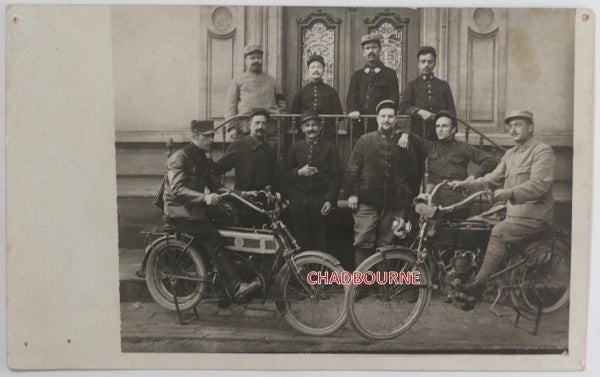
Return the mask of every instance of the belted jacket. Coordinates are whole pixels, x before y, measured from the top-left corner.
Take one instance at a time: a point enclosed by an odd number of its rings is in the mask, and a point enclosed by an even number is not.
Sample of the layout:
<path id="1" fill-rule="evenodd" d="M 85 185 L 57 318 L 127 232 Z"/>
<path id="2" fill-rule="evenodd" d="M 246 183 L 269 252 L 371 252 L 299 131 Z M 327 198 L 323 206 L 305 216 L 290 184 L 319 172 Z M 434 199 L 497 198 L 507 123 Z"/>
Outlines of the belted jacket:
<path id="1" fill-rule="evenodd" d="M 554 202 L 552 194 L 552 189 L 554 173 L 555 155 L 551 147 L 535 138 L 531 138 L 524 143 L 508 150 L 495 170 L 485 176 L 469 182 L 469 188 L 478 188 L 487 186 L 498 187 L 502 186 L 512 192 L 507 205 L 507 216 L 538 219 L 549 225 L 553 223 L 553 208 Z"/>
<path id="2" fill-rule="evenodd" d="M 192 143 L 170 155 L 167 164 L 167 169 L 163 197 L 165 218 L 175 220 L 206 220 L 206 207 L 204 201 L 205 191 L 207 187 L 211 192 L 215 192 L 222 186 L 213 170 L 211 161 L 206 157 L 205 152 Z"/>
<path id="3" fill-rule="evenodd" d="M 357 195 L 360 203 L 364 203 L 387 208 L 407 208 L 410 202 L 408 186 L 409 179 L 414 177 L 416 162 L 413 149 L 404 149 L 397 146 L 399 134 L 386 135 L 378 131 L 373 131 L 362 136 L 358 139 L 350 157 L 346 170 L 345 187 L 349 196 Z"/>

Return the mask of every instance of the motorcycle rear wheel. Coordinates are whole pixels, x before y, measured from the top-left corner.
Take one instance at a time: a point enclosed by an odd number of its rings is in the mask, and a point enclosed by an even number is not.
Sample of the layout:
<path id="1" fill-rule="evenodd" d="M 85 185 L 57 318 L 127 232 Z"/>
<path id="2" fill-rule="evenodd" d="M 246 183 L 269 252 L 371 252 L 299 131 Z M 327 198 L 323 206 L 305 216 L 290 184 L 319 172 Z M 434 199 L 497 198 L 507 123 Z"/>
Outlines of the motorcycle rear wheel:
<path id="1" fill-rule="evenodd" d="M 374 340 L 382 340 L 394 338 L 409 330 L 417 321 L 430 299 L 431 291 L 431 279 L 429 271 L 425 265 L 417 265 L 415 256 L 403 251 L 390 251 L 383 253 L 377 253 L 368 258 L 359 265 L 356 270 L 363 276 L 368 271 L 391 272 L 419 272 L 419 285 L 414 285 L 389 283 L 385 284 L 350 284 L 346 298 L 346 308 L 351 325 L 363 337 Z"/>
<path id="2" fill-rule="evenodd" d="M 536 319 L 539 310 L 542 315 L 552 313 L 562 308 L 568 303 L 570 291 L 570 264 L 569 253 L 570 245 L 567 240 L 557 239 L 552 248 L 552 240 L 542 241 L 529 246 L 525 253 L 530 256 L 527 262 L 511 271 L 510 280 L 510 285 L 518 288 L 510 290 L 510 296 L 514 309 L 527 319 Z"/>
<path id="3" fill-rule="evenodd" d="M 315 255 L 299 256 L 294 261 L 298 271 L 297 275 L 287 264 L 282 267 L 284 276 L 281 282 L 280 289 L 285 307 L 284 317 L 290 326 L 297 331 L 303 334 L 315 336 L 324 336 L 334 333 L 344 326 L 347 319 L 344 304 L 346 286 L 341 284 L 321 282 L 313 285 L 308 284 L 308 273 L 315 272 L 330 275 L 334 272 L 340 276 L 343 269 L 340 265 L 324 257 Z"/>
<path id="4" fill-rule="evenodd" d="M 151 295 L 156 302 L 163 307 L 172 311 L 176 311 L 175 294 L 177 298 L 178 306 L 180 311 L 192 310 L 202 299 L 207 288 L 207 267 L 199 252 L 191 246 L 187 247 L 187 243 L 181 240 L 171 239 L 165 239 L 152 246 L 146 265 L 146 282 Z"/>

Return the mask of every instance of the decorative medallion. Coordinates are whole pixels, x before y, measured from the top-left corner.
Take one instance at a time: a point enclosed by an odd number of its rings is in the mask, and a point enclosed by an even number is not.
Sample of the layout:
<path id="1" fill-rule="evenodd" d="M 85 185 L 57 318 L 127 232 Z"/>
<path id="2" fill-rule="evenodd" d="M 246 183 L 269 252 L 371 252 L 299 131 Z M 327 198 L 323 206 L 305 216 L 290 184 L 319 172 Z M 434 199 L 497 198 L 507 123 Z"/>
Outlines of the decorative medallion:
<path id="1" fill-rule="evenodd" d="M 228 8 L 224 7 L 219 7 L 213 12 L 212 17 L 212 21 L 215 27 L 220 30 L 223 31 L 227 30 L 231 25 L 233 20 L 232 12 Z"/>
<path id="2" fill-rule="evenodd" d="M 477 8 L 473 14 L 473 19 L 475 23 L 481 30 L 485 30 L 489 28 L 492 24 L 494 20 L 494 12 L 489 8 Z"/>

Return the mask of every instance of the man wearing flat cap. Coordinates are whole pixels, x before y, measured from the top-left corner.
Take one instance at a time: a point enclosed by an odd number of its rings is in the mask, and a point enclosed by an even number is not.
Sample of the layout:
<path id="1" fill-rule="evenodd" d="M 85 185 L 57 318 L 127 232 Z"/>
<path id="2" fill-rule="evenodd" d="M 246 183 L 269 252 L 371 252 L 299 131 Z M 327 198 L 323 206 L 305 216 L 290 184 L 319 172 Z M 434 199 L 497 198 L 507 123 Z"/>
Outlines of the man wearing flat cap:
<path id="1" fill-rule="evenodd" d="M 492 230 L 484 259 L 480 269 L 472 282 L 457 284 L 456 289 L 476 298 L 481 298 L 487 281 L 498 268 L 507 254 L 507 244 L 514 244 L 550 228 L 553 221 L 553 203 L 552 189 L 554 173 L 555 155 L 550 146 L 533 137 L 534 126 L 533 115 L 529 110 L 518 110 L 510 113 L 505 119 L 508 132 L 517 145 L 507 151 L 494 171 L 478 179 L 452 182 L 451 185 L 475 190 L 488 187 L 496 189 L 493 194 L 494 200 L 498 202 L 506 202 L 506 219 L 495 225 Z"/>
<path id="2" fill-rule="evenodd" d="M 245 71 L 232 79 L 229 85 L 225 102 L 225 120 L 237 115 L 249 115 L 254 108 L 263 108 L 273 115 L 285 111 L 286 106 L 284 96 L 280 93 L 276 79 L 263 72 L 263 50 L 261 45 L 254 44 L 244 47 L 244 53 Z M 246 135 L 249 130 L 247 122 L 240 122 L 241 133 Z M 275 131 L 274 125 L 269 125 L 268 134 Z"/>
<path id="3" fill-rule="evenodd" d="M 466 143 L 456 140 L 455 136 L 458 127 L 457 122 L 453 115 L 447 111 L 439 111 L 434 118 L 437 140 L 433 141 L 423 138 L 416 132 L 410 132 L 410 138 L 414 145 L 418 145 L 427 157 L 429 176 L 429 181 L 425 191 L 429 194 L 435 185 L 445 180 L 452 181 L 479 178 L 490 172 L 497 166 L 497 162 L 492 155 Z M 434 204 L 445 206 L 454 204 L 464 199 L 461 193 L 442 186 L 434 199 Z M 455 210 L 451 215 L 456 219 L 464 219 L 470 215 L 470 208 L 466 207 Z M 399 146 L 407 148 L 409 144 L 406 132 L 399 140 Z M 467 173 L 469 162 L 477 163 L 478 167 L 469 177 Z"/>
<path id="4" fill-rule="evenodd" d="M 435 77 L 433 71 L 436 65 L 437 54 L 435 49 L 430 46 L 423 46 L 418 50 L 417 57 L 417 64 L 420 77 L 408 82 L 406 87 L 403 91 L 399 109 L 400 114 L 411 115 L 411 128 L 413 133 L 417 133 L 426 139 L 433 141 L 437 140 L 435 123 L 434 118 L 435 114 L 443 110 L 448 111 L 454 118 L 456 115 L 455 105 L 451 89 L 448 83 Z M 419 192 L 419 185 L 424 173 L 424 168 L 425 152 L 419 145 L 415 145 L 415 152 L 417 157 L 419 169 L 418 178 L 411 185 L 413 193 Z"/>
<path id="5" fill-rule="evenodd" d="M 256 281 L 248 282 L 242 282 L 233 267 L 229 253 L 225 251 L 219 232 L 212 223 L 207 212 L 207 207 L 217 205 L 221 199 L 217 191 L 221 188 L 218 178 L 212 170 L 211 165 L 205 154 L 210 149 L 214 136 L 214 125 L 212 121 L 195 121 L 191 122 L 192 142 L 174 153 L 168 158 L 163 197 L 164 203 L 164 218 L 166 223 L 175 226 L 181 231 L 194 236 L 194 242 L 198 243 L 211 259 L 218 271 L 223 275 L 227 291 L 232 298 L 246 295 L 260 287 L 260 282 Z"/>
<path id="6" fill-rule="evenodd" d="M 342 114 L 342 105 L 337 91 L 332 87 L 324 83 L 322 79 L 325 69 L 325 63 L 324 59 L 321 55 L 313 54 L 307 60 L 308 73 L 310 82 L 295 94 L 290 112 L 294 114 L 303 114 L 309 111 L 314 111 L 318 114 Z M 335 121 L 331 119 L 325 122 L 325 127 L 323 131 L 325 138 L 331 141 L 335 141 Z"/>
<path id="7" fill-rule="evenodd" d="M 361 42 L 363 55 L 367 61 L 365 66 L 353 73 L 350 82 L 346 102 L 346 110 L 351 118 L 356 119 L 361 115 L 376 115 L 376 105 L 387 98 L 397 104 L 399 99 L 399 87 L 396 73 L 393 69 L 386 67 L 380 59 L 381 49 L 381 37 L 377 34 L 368 34 L 362 37 Z M 375 122 L 372 119 L 367 122 L 367 133 L 377 129 Z M 355 133 L 361 136 L 364 132 L 364 125 L 355 126 Z"/>
<path id="8" fill-rule="evenodd" d="M 306 138 L 293 144 L 288 153 L 284 166 L 284 177 L 288 185 L 288 191 L 293 229 L 302 249 L 329 251 L 327 236 L 330 224 L 328 219 L 337 203 L 338 194 L 341 186 L 343 173 L 337 152 L 334 144 L 320 137 L 321 125 L 318 115 L 313 109 L 302 114 L 301 126 Z"/>
<path id="9" fill-rule="evenodd" d="M 394 236 L 391 226 L 395 217 L 403 217 L 406 209 L 410 203 L 408 183 L 414 172 L 415 159 L 412 149 L 405 149 L 398 146 L 399 135 L 394 130 L 396 122 L 396 104 L 390 100 L 385 100 L 376 105 L 378 130 L 365 134 L 358 139 L 347 165 L 345 179 L 346 191 L 349 195 L 348 205 L 354 213 L 354 233 L 355 261 L 357 266 L 365 259 L 373 253 L 376 247 L 386 246 L 392 243 Z"/>

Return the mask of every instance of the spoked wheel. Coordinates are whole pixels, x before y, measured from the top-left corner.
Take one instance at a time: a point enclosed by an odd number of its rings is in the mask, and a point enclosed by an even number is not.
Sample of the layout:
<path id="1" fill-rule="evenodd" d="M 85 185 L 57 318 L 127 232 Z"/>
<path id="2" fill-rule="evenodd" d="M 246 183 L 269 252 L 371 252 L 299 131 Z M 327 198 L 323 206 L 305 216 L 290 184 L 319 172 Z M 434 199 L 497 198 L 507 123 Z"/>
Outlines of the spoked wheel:
<path id="1" fill-rule="evenodd" d="M 285 312 L 284 316 L 289 325 L 297 331 L 304 334 L 316 336 L 322 336 L 332 334 L 344 326 L 346 322 L 346 317 L 344 305 L 344 301 L 346 286 L 337 283 L 329 284 L 324 280 L 313 285 L 308 283 L 309 277 L 316 282 L 316 276 L 309 276 L 310 271 L 330 276 L 335 272 L 339 277 L 344 268 L 323 256 L 310 255 L 297 257 L 294 262 L 298 271 L 294 271 L 284 264 L 285 273 L 280 286 L 282 297 L 285 307 Z"/>
<path id="2" fill-rule="evenodd" d="M 176 310 L 175 298 L 177 294 L 177 300 L 180 311 L 190 310 L 198 304 L 207 288 L 207 268 L 200 254 L 191 246 L 186 248 L 187 243 L 180 240 L 170 239 L 164 239 L 153 246 L 151 253 L 148 257 L 146 268 L 146 282 L 153 299 L 161 306 L 172 311 Z"/>
<path id="3" fill-rule="evenodd" d="M 350 286 L 346 298 L 346 307 L 349 319 L 354 329 L 365 338 L 378 340 L 395 338 L 405 332 L 415 324 L 430 299 L 430 280 L 429 272 L 425 265 L 417 265 L 414 257 L 407 252 L 397 251 L 390 251 L 383 253 L 376 253 L 360 264 L 356 270 L 365 278 L 361 284 L 354 284 Z M 389 278 L 395 274 L 408 276 L 408 272 L 419 272 L 419 284 L 399 284 Z M 379 274 L 381 280 L 370 284 L 369 273 Z M 385 280 L 387 271 L 387 283 Z"/>
<path id="4" fill-rule="evenodd" d="M 513 269 L 510 276 L 512 289 L 510 295 L 513 306 L 523 317 L 530 319 L 536 319 L 538 313 L 547 314 L 554 312 L 566 305 L 569 299 L 570 283 L 570 262 L 569 253 L 570 245 L 568 241 L 561 239 L 549 240 L 533 244 L 524 252 L 529 256 L 527 262 L 520 266 Z"/>

